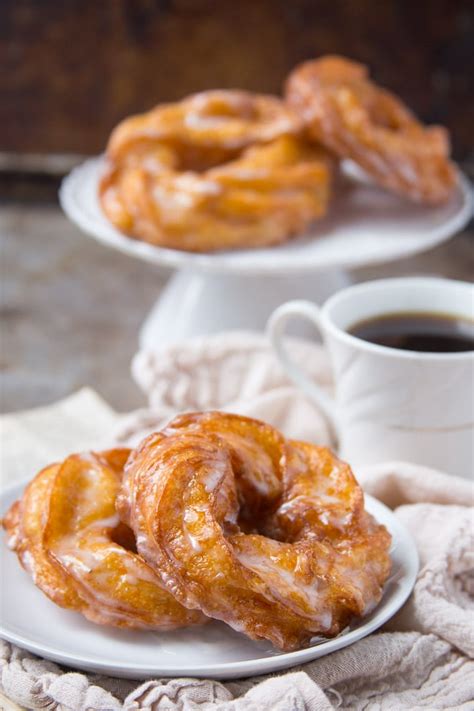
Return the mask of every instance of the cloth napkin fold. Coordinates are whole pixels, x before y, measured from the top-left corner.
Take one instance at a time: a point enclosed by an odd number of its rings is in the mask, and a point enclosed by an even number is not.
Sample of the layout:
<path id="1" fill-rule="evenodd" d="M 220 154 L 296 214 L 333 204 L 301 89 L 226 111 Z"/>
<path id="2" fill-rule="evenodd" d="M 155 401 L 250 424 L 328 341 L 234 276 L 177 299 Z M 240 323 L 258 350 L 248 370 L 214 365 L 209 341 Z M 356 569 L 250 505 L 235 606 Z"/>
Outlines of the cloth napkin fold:
<path id="1" fill-rule="evenodd" d="M 400 612 L 380 631 L 351 646 L 280 675 L 222 683 L 210 680 L 166 679 L 139 682 L 78 673 L 32 655 L 3 641 L 0 656 L 1 684 L 5 697 L 25 708 L 77 711 L 114 709 L 164 711 L 308 711 L 387 709 L 474 709 L 474 557 L 472 489 L 469 481 L 403 462 L 390 462 L 355 471 L 365 490 L 389 505 L 414 536 L 422 564 L 413 594 Z M 148 396 L 149 408 L 120 417 L 88 389 L 48 408 L 9 416 L 3 419 L 2 484 L 32 476 L 40 467 L 74 450 L 109 446 L 114 442 L 133 443 L 181 410 L 218 408 L 262 418 L 282 429 L 287 436 L 330 444 L 325 418 L 286 379 L 263 336 L 247 333 L 231 333 L 193 340 L 159 353 L 141 352 L 134 358 L 133 375 Z M 330 370 L 324 350 L 312 344 L 294 341 L 291 346 L 295 357 L 324 387 L 331 388 Z"/>

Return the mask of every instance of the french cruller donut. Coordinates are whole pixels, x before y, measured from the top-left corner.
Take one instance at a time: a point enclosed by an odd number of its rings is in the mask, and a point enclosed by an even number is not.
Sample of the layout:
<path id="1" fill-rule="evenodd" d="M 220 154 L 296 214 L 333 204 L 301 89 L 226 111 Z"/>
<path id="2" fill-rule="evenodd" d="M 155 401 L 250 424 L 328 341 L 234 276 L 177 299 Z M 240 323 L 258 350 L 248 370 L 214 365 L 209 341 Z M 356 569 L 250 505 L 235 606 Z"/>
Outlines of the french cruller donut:
<path id="1" fill-rule="evenodd" d="M 121 627 L 165 630 L 202 622 L 206 619 L 200 612 L 184 609 L 166 589 L 160 578 L 136 552 L 134 537 L 131 531 L 119 521 L 115 505 L 123 474 L 123 467 L 129 455 L 129 449 L 117 449 L 104 452 L 70 456 L 61 463 L 50 466 L 41 471 L 28 486 L 20 500 L 13 504 L 3 521 L 9 544 L 38 587 L 58 605 L 79 612 L 95 623 Z"/>
<path id="2" fill-rule="evenodd" d="M 356 62 L 337 56 L 325 56 L 297 66 L 288 77 L 285 92 L 288 103 L 299 115 L 307 126 L 309 136 L 341 158 L 350 159 L 360 166 L 381 186 L 416 202 L 434 204 L 445 202 L 450 196 L 456 181 L 456 174 L 449 156 L 450 151 L 448 132 L 441 126 L 423 126 L 406 106 L 393 94 L 379 87 L 369 79 L 367 68 Z"/>
<path id="3" fill-rule="evenodd" d="M 198 252 L 222 250 L 239 247 L 261 247 L 279 243 L 305 230 L 313 220 L 325 214 L 329 196 L 332 160 L 324 149 L 301 137 L 301 121 L 282 100 L 272 96 L 221 90 L 195 94 L 177 103 L 160 105 L 148 113 L 126 119 L 113 131 L 106 152 L 106 167 L 99 186 L 99 199 L 106 217 L 123 233 L 158 246 Z"/>
<path id="4" fill-rule="evenodd" d="M 180 415 L 161 431 L 148 437 L 132 454 L 126 468 L 123 491 L 118 500 L 119 513 L 135 532 L 139 553 L 162 579 L 167 589 L 182 605 L 223 621 L 252 638 L 269 640 L 277 647 L 288 650 L 304 646 L 314 635 L 335 636 L 353 619 L 368 613 L 381 598 L 383 585 L 390 573 L 390 534 L 364 510 L 364 496 L 349 467 L 327 448 L 285 439 L 276 429 L 257 420 L 216 412 Z"/>

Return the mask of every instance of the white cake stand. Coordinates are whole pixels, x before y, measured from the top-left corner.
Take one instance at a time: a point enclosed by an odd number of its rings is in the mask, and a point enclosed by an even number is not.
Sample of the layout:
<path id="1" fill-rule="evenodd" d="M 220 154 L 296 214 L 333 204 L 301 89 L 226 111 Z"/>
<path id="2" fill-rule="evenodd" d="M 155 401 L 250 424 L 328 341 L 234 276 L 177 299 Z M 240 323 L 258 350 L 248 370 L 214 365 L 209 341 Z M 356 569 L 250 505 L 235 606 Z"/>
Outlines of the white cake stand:
<path id="1" fill-rule="evenodd" d="M 123 235 L 111 225 L 102 212 L 97 197 L 97 187 L 104 160 L 100 157 L 87 161 L 72 171 L 63 181 L 60 192 L 60 202 L 66 214 L 82 231 L 108 246 L 155 264 L 177 269 L 142 326 L 140 340 L 141 347 L 156 349 L 192 336 L 212 333 L 231 328 L 261 330 L 273 309 L 290 298 L 306 298 L 319 302 L 338 289 L 350 282 L 349 269 L 397 260 L 432 248 L 462 229 L 471 216 L 471 188 L 466 178 L 460 173 L 457 190 L 448 204 L 431 209 L 411 204 L 374 187 L 350 166 L 345 166 L 346 180 L 343 188 L 331 206 L 329 215 L 314 226 L 310 232 L 281 246 L 264 249 L 198 254 L 156 247 Z"/>

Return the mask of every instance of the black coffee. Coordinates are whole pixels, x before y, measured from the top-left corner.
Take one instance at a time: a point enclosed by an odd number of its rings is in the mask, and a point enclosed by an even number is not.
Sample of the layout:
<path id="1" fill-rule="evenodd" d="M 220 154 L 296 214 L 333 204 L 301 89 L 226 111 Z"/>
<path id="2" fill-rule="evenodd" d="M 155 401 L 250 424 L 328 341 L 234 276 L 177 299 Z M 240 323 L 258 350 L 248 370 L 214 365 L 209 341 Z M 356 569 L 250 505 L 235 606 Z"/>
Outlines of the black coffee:
<path id="1" fill-rule="evenodd" d="M 470 351 L 474 351 L 474 320 L 457 317 L 453 315 L 441 313 L 407 312 L 399 312 L 376 317 L 358 322 L 348 330 L 350 334 L 368 342 L 397 349 L 423 352 L 440 353 L 450 353 Z"/>

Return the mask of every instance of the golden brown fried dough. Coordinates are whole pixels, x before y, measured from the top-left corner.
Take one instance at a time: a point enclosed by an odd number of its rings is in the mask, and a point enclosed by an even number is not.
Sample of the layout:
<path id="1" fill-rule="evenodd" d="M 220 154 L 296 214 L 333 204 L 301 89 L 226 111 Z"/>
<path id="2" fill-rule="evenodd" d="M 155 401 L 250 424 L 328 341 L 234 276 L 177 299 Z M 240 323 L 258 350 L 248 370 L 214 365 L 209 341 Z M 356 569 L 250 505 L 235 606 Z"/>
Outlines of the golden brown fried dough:
<path id="1" fill-rule="evenodd" d="M 387 189 L 417 202 L 432 204 L 445 202 L 451 195 L 456 179 L 454 167 L 449 158 L 449 139 L 447 131 L 439 126 L 424 127 L 397 97 L 370 81 L 366 67 L 342 57 L 328 56 L 299 65 L 291 73 L 286 84 L 286 98 L 290 106 L 301 116 L 308 128 L 309 135 L 341 158 L 351 159 L 366 171 L 379 184 Z"/>
<path id="2" fill-rule="evenodd" d="M 118 511 L 136 534 L 138 551 L 162 579 L 170 593 L 185 606 L 221 620 L 254 639 L 267 639 L 281 649 L 294 649 L 307 644 L 313 635 L 335 636 L 354 618 L 362 616 L 378 602 L 390 570 L 390 534 L 364 510 L 363 494 L 348 465 L 337 459 L 327 448 L 285 439 L 276 429 L 256 420 L 218 412 L 188 414 L 176 418 L 163 430 L 148 437 L 132 455 L 127 464 L 123 490 L 118 500 Z"/>
<path id="3" fill-rule="evenodd" d="M 185 609 L 165 590 L 160 578 L 136 553 L 133 533 L 120 523 L 115 507 L 116 500 L 129 450 L 121 449 L 94 454 L 72 455 L 62 463 L 51 466 L 39 473 L 27 488 L 21 500 L 14 503 L 2 523 L 8 534 L 10 547 L 16 552 L 24 568 L 29 572 L 37 586 L 58 605 L 81 613 L 93 622 L 121 627 L 152 629 L 171 629 L 204 621 L 204 617 L 199 613 Z"/>
<path id="4" fill-rule="evenodd" d="M 129 235 L 159 246 L 198 252 L 229 249 L 239 247 L 262 247 L 279 243 L 306 229 L 312 221 L 325 214 L 329 196 L 332 161 L 323 149 L 307 142 L 300 134 L 301 124 L 293 112 L 279 98 L 238 91 L 210 91 L 190 96 L 179 103 L 162 105 L 145 114 L 126 119 L 113 132 L 107 148 L 107 167 L 100 184 L 99 197 L 104 212 L 116 227 Z"/>

